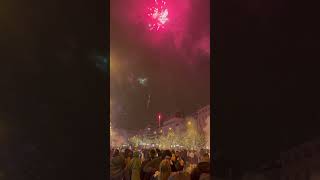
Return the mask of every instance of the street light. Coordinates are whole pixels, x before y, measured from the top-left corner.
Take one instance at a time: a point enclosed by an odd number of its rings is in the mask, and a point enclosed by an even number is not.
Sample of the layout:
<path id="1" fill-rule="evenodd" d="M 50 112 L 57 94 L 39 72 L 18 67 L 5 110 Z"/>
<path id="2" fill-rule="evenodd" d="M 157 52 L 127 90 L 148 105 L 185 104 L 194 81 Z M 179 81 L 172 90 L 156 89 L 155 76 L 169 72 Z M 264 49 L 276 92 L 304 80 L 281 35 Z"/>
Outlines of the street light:
<path id="1" fill-rule="evenodd" d="M 191 121 L 188 121 L 188 125 L 191 125 Z"/>
<path id="2" fill-rule="evenodd" d="M 171 126 L 169 129 L 170 130 L 172 130 Z"/>

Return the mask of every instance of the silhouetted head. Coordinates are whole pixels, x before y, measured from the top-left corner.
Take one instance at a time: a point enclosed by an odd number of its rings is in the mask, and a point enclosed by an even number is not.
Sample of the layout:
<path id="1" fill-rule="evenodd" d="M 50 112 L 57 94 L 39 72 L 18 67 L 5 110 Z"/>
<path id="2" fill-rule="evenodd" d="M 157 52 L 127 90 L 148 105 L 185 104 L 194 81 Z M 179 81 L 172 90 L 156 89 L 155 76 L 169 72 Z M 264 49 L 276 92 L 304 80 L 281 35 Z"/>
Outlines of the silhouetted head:
<path id="1" fill-rule="evenodd" d="M 151 158 L 155 158 L 156 156 L 156 151 L 153 149 L 151 149 L 149 153 Z"/>
<path id="2" fill-rule="evenodd" d="M 170 160 L 172 156 L 172 154 L 170 150 L 166 150 L 162 153 L 162 157 L 161 155 L 162 159 L 169 159 Z"/>

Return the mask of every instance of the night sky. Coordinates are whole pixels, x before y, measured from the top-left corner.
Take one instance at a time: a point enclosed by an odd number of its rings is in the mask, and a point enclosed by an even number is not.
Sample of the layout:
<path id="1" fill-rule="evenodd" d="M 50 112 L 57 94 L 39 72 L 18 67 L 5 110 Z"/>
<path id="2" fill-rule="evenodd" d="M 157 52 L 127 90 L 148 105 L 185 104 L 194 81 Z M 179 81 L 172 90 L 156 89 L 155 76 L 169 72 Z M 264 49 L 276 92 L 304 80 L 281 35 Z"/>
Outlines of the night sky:
<path id="1" fill-rule="evenodd" d="M 210 103 L 210 81 L 209 36 L 210 28 L 209 5 L 209 0 L 199 2 L 195 0 L 181 2 L 168 0 L 167 2 L 170 6 L 169 13 L 169 23 L 162 32 L 150 32 L 147 28 L 147 21 L 144 19 L 145 13 L 142 6 L 153 1 L 127 1 L 123 2 L 117 0 L 111 2 L 111 30 L 110 39 L 111 57 L 110 61 L 111 65 L 110 81 L 111 91 L 111 119 L 117 127 L 128 129 L 138 129 L 143 127 L 154 120 L 158 112 L 168 115 L 181 111 L 187 114 L 194 112 L 199 108 Z M 137 82 L 138 78 L 147 78 L 147 83 L 145 87 Z M 150 94 L 150 105 L 147 109 L 147 102 Z"/>

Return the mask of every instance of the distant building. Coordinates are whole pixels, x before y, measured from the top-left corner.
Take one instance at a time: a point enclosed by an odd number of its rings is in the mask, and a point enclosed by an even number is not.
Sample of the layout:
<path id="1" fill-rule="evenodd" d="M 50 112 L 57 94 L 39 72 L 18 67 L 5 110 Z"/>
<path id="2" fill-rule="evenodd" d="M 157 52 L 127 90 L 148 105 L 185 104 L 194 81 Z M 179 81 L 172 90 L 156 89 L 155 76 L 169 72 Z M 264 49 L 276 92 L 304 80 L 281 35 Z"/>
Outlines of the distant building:
<path id="1" fill-rule="evenodd" d="M 128 139 L 129 138 L 134 136 L 140 133 L 138 132 L 140 131 L 134 130 L 126 130 L 127 134 Z"/>
<path id="2" fill-rule="evenodd" d="M 169 117 L 166 121 L 164 121 L 160 129 L 160 130 L 163 134 L 167 134 L 170 131 L 174 131 L 172 132 L 178 133 L 184 130 L 185 130 L 185 118 L 182 116 L 176 116 L 177 114 L 174 116 Z"/>
<path id="3" fill-rule="evenodd" d="M 194 113 L 192 115 L 193 119 L 194 119 L 197 126 L 197 128 L 198 132 L 202 132 L 203 130 L 206 126 L 206 121 L 209 116 L 210 118 L 210 105 L 208 105 L 206 106 L 201 108 Z"/>
<path id="4" fill-rule="evenodd" d="M 157 129 L 158 129 L 155 125 L 151 124 L 149 124 L 143 129 L 140 130 L 135 134 L 145 138 L 152 139 L 156 138 L 157 134 Z"/>
<path id="5" fill-rule="evenodd" d="M 157 138 L 159 134 L 161 134 L 165 135 L 170 131 L 172 131 L 176 133 L 180 133 L 186 131 L 187 129 L 187 125 L 189 121 L 193 121 L 191 122 L 196 125 L 198 132 L 202 132 L 206 125 L 206 121 L 207 119 L 210 115 L 210 105 L 201 108 L 191 115 L 192 116 L 185 117 L 184 113 L 180 112 L 177 112 L 170 116 L 165 117 L 162 117 L 161 123 L 159 128 L 159 124 L 155 121 L 152 122 L 145 127 L 145 128 L 138 131 L 137 134 L 144 137 L 155 138 Z"/>

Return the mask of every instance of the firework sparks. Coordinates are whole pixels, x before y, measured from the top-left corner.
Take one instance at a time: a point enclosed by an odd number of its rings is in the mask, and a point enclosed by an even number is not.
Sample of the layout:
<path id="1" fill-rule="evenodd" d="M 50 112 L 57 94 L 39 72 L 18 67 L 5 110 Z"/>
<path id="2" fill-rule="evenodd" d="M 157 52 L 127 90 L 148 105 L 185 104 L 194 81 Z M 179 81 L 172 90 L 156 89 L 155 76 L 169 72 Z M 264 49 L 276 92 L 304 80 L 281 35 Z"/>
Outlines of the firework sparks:
<path id="1" fill-rule="evenodd" d="M 151 99 L 151 95 L 149 93 L 148 97 L 147 106 L 147 110 L 149 107 L 149 106 Z"/>
<path id="2" fill-rule="evenodd" d="M 169 19 L 168 18 L 169 13 L 167 8 L 166 3 L 165 1 L 161 1 L 159 4 L 157 0 L 155 0 L 154 3 L 153 7 L 149 8 L 148 7 L 148 11 L 147 15 L 150 17 L 150 21 L 151 21 L 148 25 L 150 31 L 154 30 L 158 31 L 160 28 L 163 29 L 165 24 L 167 23 Z"/>
<path id="3" fill-rule="evenodd" d="M 137 80 L 139 83 L 140 84 L 144 86 L 148 85 L 147 84 L 148 79 L 146 78 L 138 78 Z"/>

